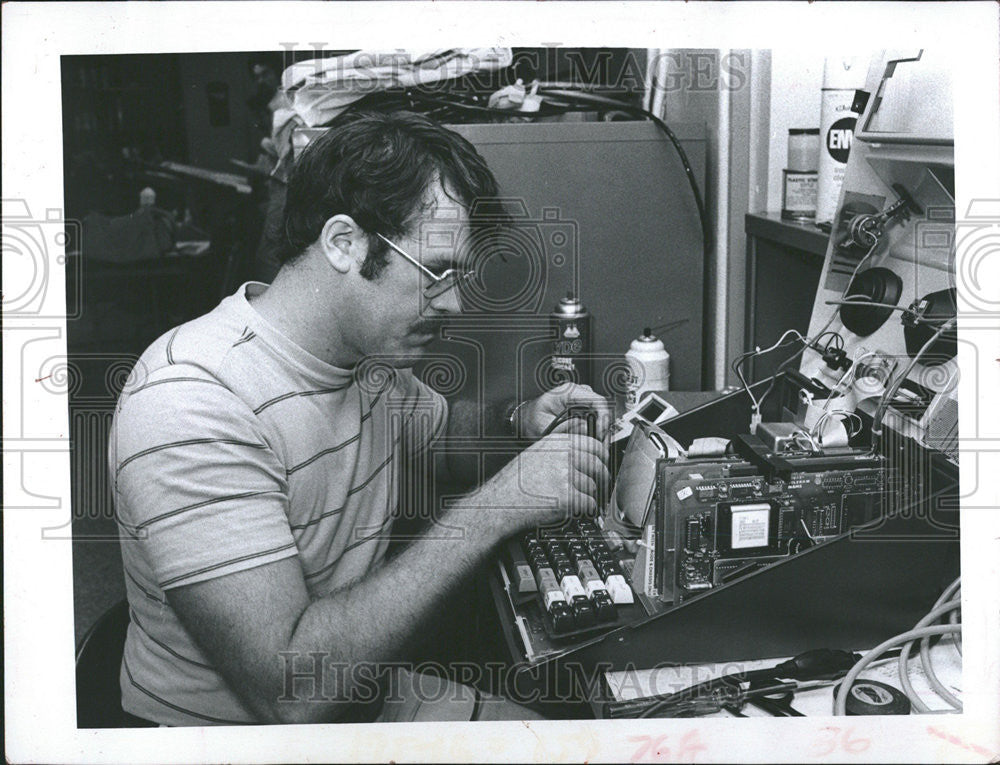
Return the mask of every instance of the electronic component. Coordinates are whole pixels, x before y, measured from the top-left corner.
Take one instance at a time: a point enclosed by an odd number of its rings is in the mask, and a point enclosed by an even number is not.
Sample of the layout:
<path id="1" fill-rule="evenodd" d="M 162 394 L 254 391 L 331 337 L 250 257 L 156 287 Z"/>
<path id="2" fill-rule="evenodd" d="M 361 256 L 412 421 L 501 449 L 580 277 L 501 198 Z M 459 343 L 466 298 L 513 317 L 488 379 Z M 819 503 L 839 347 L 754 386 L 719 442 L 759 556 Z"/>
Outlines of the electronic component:
<path id="1" fill-rule="evenodd" d="M 852 362 L 847 356 L 847 352 L 842 348 L 827 348 L 820 354 L 824 362 L 831 370 L 840 370 L 847 371 L 852 366 Z"/>
<path id="2" fill-rule="evenodd" d="M 637 406 L 627 412 L 617 421 L 612 426 L 612 441 L 618 441 L 630 436 L 637 422 L 641 422 L 651 425 L 656 425 L 678 414 L 677 410 L 660 396 L 653 392 L 646 392 Z"/>
<path id="3" fill-rule="evenodd" d="M 652 391 L 645 394 L 637 406 L 626 415 L 626 419 L 632 421 L 636 418 L 640 418 L 651 424 L 657 424 L 668 418 L 677 414 L 677 410 L 660 396 Z"/>
<path id="4" fill-rule="evenodd" d="M 799 448 L 796 439 L 797 434 L 801 440 L 802 428 L 794 423 L 774 422 L 764 422 L 758 425 L 756 434 L 772 451 L 779 452 Z"/>
<path id="5" fill-rule="evenodd" d="M 690 597 L 728 583 L 807 548 L 829 540 L 879 516 L 887 493 L 892 489 L 882 458 L 853 449 L 836 449 L 820 454 L 784 452 L 779 455 L 754 437 L 742 436 L 743 448 L 752 443 L 754 461 L 732 458 L 721 463 L 687 463 L 681 460 L 660 462 L 657 479 L 658 589 L 661 599 L 679 603 Z"/>
<path id="6" fill-rule="evenodd" d="M 896 411 L 910 418 L 916 422 L 921 420 L 936 395 L 934 391 L 905 378 L 900 383 L 899 387 L 889 405 Z"/>
<path id="7" fill-rule="evenodd" d="M 925 212 L 905 187 L 899 183 L 893 183 L 892 186 L 898 197 L 897 201 L 879 213 L 864 213 L 852 215 L 847 225 L 847 236 L 839 246 L 844 249 L 851 247 L 867 248 L 874 247 L 882 238 L 889 223 L 897 222 L 902 223 L 909 220 L 911 211 L 921 215 Z M 845 205 L 844 213 L 848 212 Z"/>
<path id="8" fill-rule="evenodd" d="M 913 358 L 945 322 L 955 317 L 957 312 L 955 287 L 930 293 L 913 302 L 902 316 L 901 320 L 904 328 L 904 337 L 907 353 Z M 954 357 L 957 352 L 957 330 L 953 328 L 944 332 L 927 350 L 925 356 L 921 358 L 921 362 L 925 367 L 939 365 Z"/>

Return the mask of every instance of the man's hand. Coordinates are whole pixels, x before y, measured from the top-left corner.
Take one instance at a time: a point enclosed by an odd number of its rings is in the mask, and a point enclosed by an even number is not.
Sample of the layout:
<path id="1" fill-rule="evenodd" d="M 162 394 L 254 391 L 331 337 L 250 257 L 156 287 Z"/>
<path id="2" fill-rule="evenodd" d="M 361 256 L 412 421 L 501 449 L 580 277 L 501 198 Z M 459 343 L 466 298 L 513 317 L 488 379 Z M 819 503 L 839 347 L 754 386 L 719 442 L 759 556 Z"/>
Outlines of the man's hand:
<path id="1" fill-rule="evenodd" d="M 602 442 L 579 433 L 554 433 L 533 444 L 509 463 L 464 502 L 461 507 L 488 515 L 488 520 L 496 521 L 497 532 L 503 537 L 529 526 L 557 524 L 571 517 L 594 516 L 606 500 L 610 478 L 608 470 L 608 449 Z M 481 524 L 485 518 L 480 514 L 475 523 Z"/>
<path id="2" fill-rule="evenodd" d="M 611 423 L 613 410 L 610 402 L 592 390 L 589 386 L 570 383 L 565 383 L 525 404 L 516 412 L 514 424 L 521 436 L 534 440 L 539 438 L 552 421 L 571 405 L 581 405 L 590 407 L 598 413 L 597 428 L 597 439 L 603 439 Z M 555 433 L 581 432 L 580 420 L 576 419 L 561 424 L 555 429 Z"/>

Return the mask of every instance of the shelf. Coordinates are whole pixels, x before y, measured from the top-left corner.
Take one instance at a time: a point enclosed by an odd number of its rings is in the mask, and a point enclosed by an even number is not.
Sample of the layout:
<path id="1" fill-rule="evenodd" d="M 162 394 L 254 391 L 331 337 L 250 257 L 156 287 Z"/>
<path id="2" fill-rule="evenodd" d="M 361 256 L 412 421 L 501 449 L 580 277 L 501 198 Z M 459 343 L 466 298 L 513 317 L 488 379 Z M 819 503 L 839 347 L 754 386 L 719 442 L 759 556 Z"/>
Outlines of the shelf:
<path id="1" fill-rule="evenodd" d="M 748 235 L 764 239 L 810 253 L 822 259 L 825 258 L 829 235 L 813 223 L 796 222 L 782 219 L 780 213 L 769 213 L 750 213 L 745 216 L 745 230 Z"/>

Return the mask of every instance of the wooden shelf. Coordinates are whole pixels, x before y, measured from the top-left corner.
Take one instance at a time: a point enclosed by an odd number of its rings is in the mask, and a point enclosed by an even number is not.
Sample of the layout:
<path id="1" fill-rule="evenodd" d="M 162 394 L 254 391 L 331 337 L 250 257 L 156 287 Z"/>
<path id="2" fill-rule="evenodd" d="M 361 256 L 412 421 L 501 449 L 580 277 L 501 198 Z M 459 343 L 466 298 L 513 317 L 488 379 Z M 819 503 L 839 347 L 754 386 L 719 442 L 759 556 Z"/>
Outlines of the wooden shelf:
<path id="1" fill-rule="evenodd" d="M 777 244 L 797 249 L 825 258 L 829 234 L 812 223 L 798 222 L 782 219 L 780 213 L 763 212 L 747 214 L 745 218 L 745 230 L 748 235 L 769 240 Z"/>

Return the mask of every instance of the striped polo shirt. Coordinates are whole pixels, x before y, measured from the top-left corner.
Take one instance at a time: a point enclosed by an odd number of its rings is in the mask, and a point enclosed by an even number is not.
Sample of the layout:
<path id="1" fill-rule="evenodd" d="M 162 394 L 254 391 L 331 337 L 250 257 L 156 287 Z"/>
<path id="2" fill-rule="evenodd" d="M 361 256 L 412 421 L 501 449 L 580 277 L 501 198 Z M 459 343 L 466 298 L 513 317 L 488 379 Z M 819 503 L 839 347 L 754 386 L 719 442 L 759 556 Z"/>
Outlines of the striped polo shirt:
<path id="1" fill-rule="evenodd" d="M 110 436 L 109 456 L 131 619 L 120 676 L 124 709 L 135 715 L 172 726 L 254 722 L 254 718 L 184 628 L 167 601 L 165 591 L 298 555 L 310 596 L 315 599 L 365 574 L 384 555 L 397 503 L 400 469 L 406 455 L 426 447 L 446 427 L 447 407 L 443 397 L 415 378 L 410 370 L 364 362 L 352 371 L 330 366 L 298 347 L 259 316 L 246 299 L 267 289 L 265 284 L 247 283 L 208 314 L 168 332 L 149 347 L 135 367 L 118 402 Z"/>

